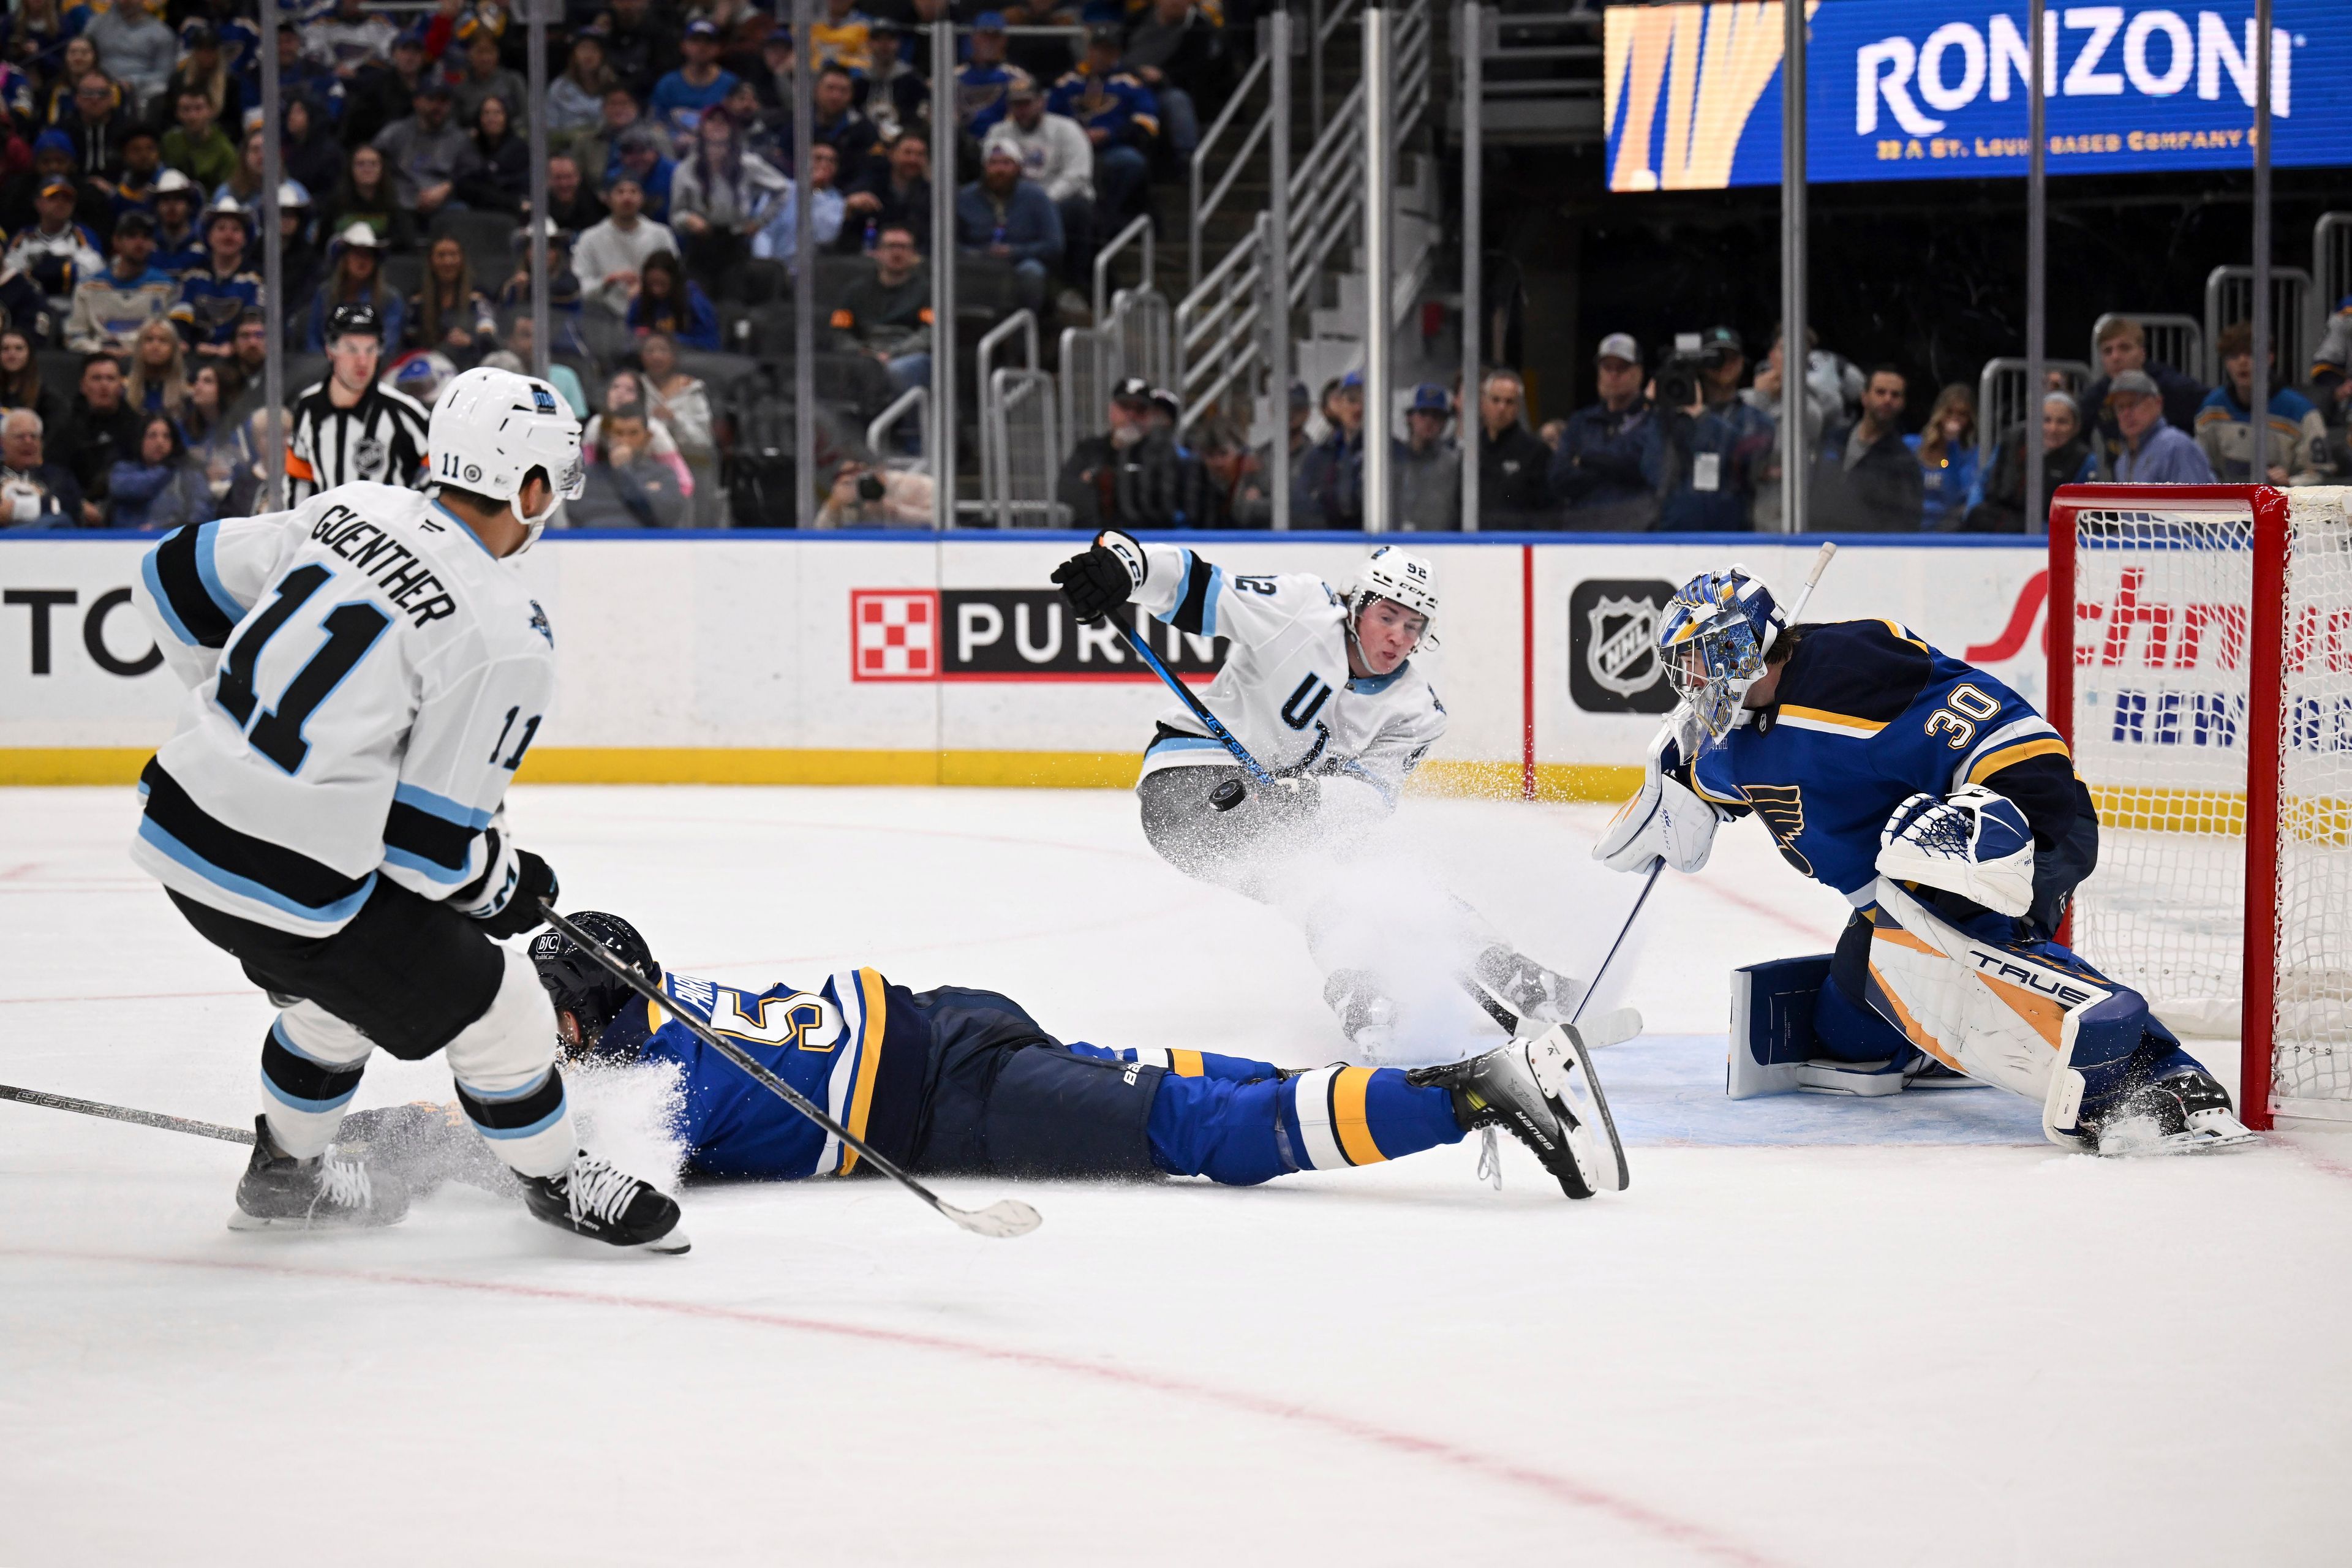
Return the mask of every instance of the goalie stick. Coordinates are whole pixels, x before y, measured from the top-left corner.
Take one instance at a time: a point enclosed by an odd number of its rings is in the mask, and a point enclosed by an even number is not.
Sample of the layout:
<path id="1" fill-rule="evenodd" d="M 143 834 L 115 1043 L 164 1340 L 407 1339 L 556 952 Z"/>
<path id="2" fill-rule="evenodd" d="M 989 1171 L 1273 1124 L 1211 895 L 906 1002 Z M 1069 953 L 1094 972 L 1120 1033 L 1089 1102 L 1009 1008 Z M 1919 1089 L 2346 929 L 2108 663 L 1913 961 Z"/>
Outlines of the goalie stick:
<path id="1" fill-rule="evenodd" d="M 995 1238 L 1020 1237 L 1036 1229 L 1043 1220 L 1034 1207 L 1018 1200 L 1001 1200 L 979 1211 L 966 1210 L 945 1202 L 829 1116 L 824 1110 L 744 1051 L 680 1008 L 652 982 L 541 900 L 540 909 L 550 924 L 639 995 L 670 1015 L 705 1045 L 725 1058 L 765 1089 L 837 1139 L 879 1172 L 898 1183 L 946 1218 L 969 1232 Z"/>
<path id="2" fill-rule="evenodd" d="M 152 1127 L 250 1146 L 257 1141 L 252 1131 L 0 1084 L 0 1099 L 100 1118 Z"/>

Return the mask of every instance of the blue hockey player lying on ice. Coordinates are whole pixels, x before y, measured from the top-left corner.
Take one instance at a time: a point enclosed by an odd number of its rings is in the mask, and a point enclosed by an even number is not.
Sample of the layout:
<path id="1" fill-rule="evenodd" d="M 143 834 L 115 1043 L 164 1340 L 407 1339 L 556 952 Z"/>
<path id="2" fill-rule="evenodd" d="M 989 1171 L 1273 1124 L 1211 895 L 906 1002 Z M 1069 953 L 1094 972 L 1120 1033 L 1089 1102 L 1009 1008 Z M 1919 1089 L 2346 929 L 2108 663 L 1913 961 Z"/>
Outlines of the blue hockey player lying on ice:
<path id="1" fill-rule="evenodd" d="M 908 1172 L 1083 1177 L 1200 1175 L 1225 1184 L 1251 1185 L 1287 1173 L 1370 1164 L 1459 1141 L 1471 1130 L 1501 1125 L 1528 1147 L 1572 1198 L 1626 1184 L 1586 1050 L 1638 1031 L 1639 1016 L 1622 1011 L 1588 1024 L 1582 1037 L 1564 1025 L 1458 1063 L 1408 1071 L 1339 1065 L 1302 1071 L 1202 1051 L 1115 1049 L 1054 1039 L 1010 997 L 953 986 L 915 994 L 866 968 L 840 972 L 807 991 L 782 984 L 756 994 L 658 969 L 643 937 L 620 917 L 589 911 L 572 917 L 583 931 L 659 984 L 674 1005 L 727 1037 Z M 697 1174 L 786 1179 L 852 1173 L 857 1155 L 707 1047 L 667 1012 L 639 998 L 560 932 L 534 940 L 530 956 L 553 1002 L 567 1058 L 677 1064 L 685 1100 L 677 1126 Z"/>
<path id="2" fill-rule="evenodd" d="M 1243 1186 L 1295 1172 L 1371 1164 L 1459 1141 L 1472 1130 L 1501 1126 L 1526 1145 L 1573 1199 L 1627 1185 L 1625 1164 L 1587 1052 L 1637 1034 L 1640 1016 L 1627 1008 L 1450 1064 L 1408 1070 L 1335 1065 L 1303 1071 L 1191 1049 L 1119 1049 L 1055 1040 L 1010 997 L 953 986 L 916 994 L 866 968 L 835 973 L 807 991 L 787 984 L 753 993 L 659 969 L 644 938 L 621 917 L 590 910 L 572 923 L 658 984 L 673 1006 L 656 1009 L 559 931 L 538 936 L 530 955 L 553 1005 L 566 1062 L 675 1064 L 684 1100 L 674 1126 L 693 1174 L 790 1180 L 855 1173 L 858 1155 L 702 1043 L 675 1015 L 684 1013 L 731 1041 L 908 1173 L 1128 1178 L 1188 1174 Z M 396 1169 L 412 1191 L 451 1179 L 502 1192 L 510 1184 L 445 1109 L 426 1104 L 363 1111 L 345 1120 L 339 1154 Z"/>
<path id="3" fill-rule="evenodd" d="M 2032 1098 L 2052 1142 L 2105 1152 L 2225 1148 L 2252 1142 L 2223 1089 L 2131 990 L 2116 985 L 2053 939 L 2072 893 L 2096 865 L 2098 818 L 2057 731 L 2010 688 L 1885 619 L 1789 626 L 1764 583 L 1737 566 L 1695 578 L 1680 590 L 1661 625 L 1660 654 L 1685 700 L 1655 743 L 1642 790 L 1612 820 L 1593 854 L 1617 870 L 1701 869 L 1719 822 L 1755 813 L 1792 868 L 1843 893 L 1854 910 L 1832 955 L 1748 972 L 1777 980 L 1778 1005 L 1748 1009 L 1755 1030 L 1810 1014 L 1811 1040 L 1732 1041 L 1736 1081 L 1744 1061 L 1822 1057 L 1902 1075 L 1954 1072 Z"/>

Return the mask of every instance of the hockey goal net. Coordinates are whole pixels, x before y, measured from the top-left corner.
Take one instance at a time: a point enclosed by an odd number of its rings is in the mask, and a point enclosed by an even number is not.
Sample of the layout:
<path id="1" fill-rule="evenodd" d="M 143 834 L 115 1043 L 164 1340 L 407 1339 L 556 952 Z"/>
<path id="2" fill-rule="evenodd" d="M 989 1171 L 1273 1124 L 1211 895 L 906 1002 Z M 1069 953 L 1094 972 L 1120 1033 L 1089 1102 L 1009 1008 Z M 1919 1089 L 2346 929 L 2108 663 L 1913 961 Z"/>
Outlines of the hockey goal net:
<path id="1" fill-rule="evenodd" d="M 2101 819 L 2099 865 L 2074 899 L 2068 940 L 2090 963 L 2141 993 L 2176 1033 L 2242 1039 L 2241 1112 L 2251 1126 L 2269 1126 L 2273 1114 L 2352 1120 L 2352 489 L 2094 485 L 2062 488 L 2052 507 L 2050 534 L 2050 716 L 2066 736 Z"/>

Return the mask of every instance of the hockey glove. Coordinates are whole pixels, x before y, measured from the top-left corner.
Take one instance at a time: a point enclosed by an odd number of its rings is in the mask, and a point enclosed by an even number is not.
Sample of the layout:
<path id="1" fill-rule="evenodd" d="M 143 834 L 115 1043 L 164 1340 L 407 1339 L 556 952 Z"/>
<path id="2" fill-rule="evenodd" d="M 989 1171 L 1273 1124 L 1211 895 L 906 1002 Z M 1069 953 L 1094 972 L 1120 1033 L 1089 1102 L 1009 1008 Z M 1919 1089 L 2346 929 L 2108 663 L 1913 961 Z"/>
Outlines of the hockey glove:
<path id="1" fill-rule="evenodd" d="M 497 940 L 520 935 L 537 928 L 545 921 L 541 900 L 554 902 L 559 893 L 559 880 L 547 861 L 529 850 L 517 850 L 517 882 L 501 908 L 475 917 L 486 934 Z"/>
<path id="2" fill-rule="evenodd" d="M 1677 740 L 1666 735 L 1653 746 L 1641 790 L 1617 812 L 1593 847 L 1593 858 L 1613 870 L 1645 873 L 1653 862 L 1662 858 L 1675 870 L 1691 874 L 1703 868 L 1711 854 L 1712 837 L 1722 818 L 1716 809 L 1673 776 L 1681 763 Z"/>
<path id="3" fill-rule="evenodd" d="M 1896 808 L 1883 829 L 1875 869 L 1889 878 L 1958 894 L 1985 907 L 2012 917 L 2026 915 L 2033 900 L 2033 840 L 2030 826 L 2015 804 L 1986 786 L 1971 784 L 1941 800 L 1924 793 L 1912 795 Z"/>
<path id="4" fill-rule="evenodd" d="M 1125 604 L 1144 581 L 1149 570 L 1141 545 L 1130 536 L 1113 529 L 1099 533 L 1094 545 L 1055 568 L 1050 580 L 1062 589 L 1080 621 L 1091 623 L 1100 619 Z"/>

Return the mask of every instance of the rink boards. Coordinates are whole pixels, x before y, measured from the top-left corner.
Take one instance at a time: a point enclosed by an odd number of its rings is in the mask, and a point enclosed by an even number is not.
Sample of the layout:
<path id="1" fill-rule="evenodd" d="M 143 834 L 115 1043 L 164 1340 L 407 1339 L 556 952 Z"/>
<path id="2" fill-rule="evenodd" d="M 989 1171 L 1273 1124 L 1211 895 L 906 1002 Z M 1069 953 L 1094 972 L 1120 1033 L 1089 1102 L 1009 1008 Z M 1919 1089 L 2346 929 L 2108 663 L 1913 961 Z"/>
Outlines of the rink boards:
<path id="1" fill-rule="evenodd" d="M 551 534 L 520 563 L 555 628 L 559 699 L 520 776 L 543 782 L 852 784 L 1125 786 L 1167 697 L 1108 629 L 1076 626 L 1047 576 L 1081 542 L 1075 533 L 753 534 Z M 1436 648 L 1417 656 L 1449 712 L 1450 729 L 1419 780 L 1434 790 L 1604 799 L 1623 793 L 1670 695 L 1651 646 L 1657 613 L 1677 583 L 1736 560 L 1788 592 L 1803 576 L 1820 541 L 1764 536 L 1563 536 L 1546 534 L 1401 538 L 1434 559 L 1443 603 Z M 130 588 L 152 537 L 0 533 L 0 784 L 126 783 L 170 730 L 182 696 L 130 603 Z M 1843 536 L 1806 619 L 1887 616 L 2001 677 L 2036 703 L 2043 697 L 2043 542 Z M 1368 545 L 1362 536 L 1171 535 L 1234 574 L 1309 572 L 1344 588 Z M 1223 646 L 1153 625 L 1154 647 L 1197 682 L 1213 674 Z"/>

